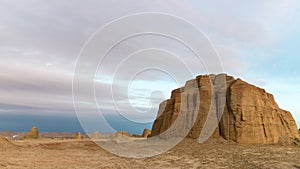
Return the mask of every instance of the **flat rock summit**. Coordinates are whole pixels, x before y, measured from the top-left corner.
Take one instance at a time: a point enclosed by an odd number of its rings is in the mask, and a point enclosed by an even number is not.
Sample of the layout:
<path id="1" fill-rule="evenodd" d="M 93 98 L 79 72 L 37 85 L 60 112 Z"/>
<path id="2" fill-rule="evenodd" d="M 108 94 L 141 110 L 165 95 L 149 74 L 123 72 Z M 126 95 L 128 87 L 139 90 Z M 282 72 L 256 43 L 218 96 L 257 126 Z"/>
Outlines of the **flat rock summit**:
<path id="1" fill-rule="evenodd" d="M 260 88 L 250 84 L 244 81 L 224 74 L 218 75 L 202 75 L 198 76 L 194 79 L 187 81 L 184 87 L 173 90 L 170 99 L 163 101 L 160 105 L 157 117 L 153 125 L 152 130 L 151 137 L 160 135 L 169 130 L 181 113 L 185 112 L 185 122 L 194 121 L 193 125 L 188 130 L 187 137 L 190 138 L 198 139 L 201 134 L 205 133 L 204 128 L 207 128 L 207 119 L 217 119 L 216 127 L 212 126 L 214 131 L 209 135 L 209 139 L 219 137 L 239 143 L 252 144 L 275 144 L 279 143 L 288 144 L 299 144 L 299 135 L 296 123 L 290 112 L 281 109 L 275 101 L 273 95 Z M 196 101 L 199 94 L 199 104 L 195 104 Z M 224 85 L 220 86 L 223 78 Z M 193 81 L 196 85 L 192 85 Z M 222 93 L 224 97 L 222 98 Z M 185 127 L 183 123 L 183 128 Z"/>

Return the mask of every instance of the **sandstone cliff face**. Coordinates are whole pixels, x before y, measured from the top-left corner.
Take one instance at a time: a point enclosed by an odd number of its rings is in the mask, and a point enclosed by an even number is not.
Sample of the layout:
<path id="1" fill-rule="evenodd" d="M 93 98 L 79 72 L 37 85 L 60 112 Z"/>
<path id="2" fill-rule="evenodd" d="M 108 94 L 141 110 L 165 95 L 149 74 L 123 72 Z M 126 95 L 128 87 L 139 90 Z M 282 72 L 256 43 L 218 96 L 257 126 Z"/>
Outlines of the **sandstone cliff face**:
<path id="1" fill-rule="evenodd" d="M 280 109 L 276 103 L 273 96 L 262 89 L 247 83 L 241 80 L 222 74 L 224 75 L 203 75 L 199 76 L 194 80 L 197 84 L 197 92 L 199 95 L 199 103 L 196 107 L 188 106 L 195 98 L 195 91 L 191 94 L 183 94 L 192 87 L 186 83 L 185 87 L 173 90 L 171 98 L 161 103 L 157 118 L 153 125 L 151 136 L 161 135 L 171 127 L 180 113 L 185 109 L 193 109 L 197 111 L 196 116 L 192 114 L 192 110 L 188 111 L 188 116 L 192 116 L 194 122 L 187 137 L 192 138 L 205 138 L 205 133 L 209 138 L 222 137 L 228 140 L 232 140 L 238 143 L 272 144 L 275 143 L 291 143 L 295 140 L 299 140 L 298 130 L 295 122 L 291 114 L 287 111 Z M 223 79 L 226 85 L 220 87 L 220 84 Z M 205 131 L 210 128 L 214 129 L 211 131 Z"/>

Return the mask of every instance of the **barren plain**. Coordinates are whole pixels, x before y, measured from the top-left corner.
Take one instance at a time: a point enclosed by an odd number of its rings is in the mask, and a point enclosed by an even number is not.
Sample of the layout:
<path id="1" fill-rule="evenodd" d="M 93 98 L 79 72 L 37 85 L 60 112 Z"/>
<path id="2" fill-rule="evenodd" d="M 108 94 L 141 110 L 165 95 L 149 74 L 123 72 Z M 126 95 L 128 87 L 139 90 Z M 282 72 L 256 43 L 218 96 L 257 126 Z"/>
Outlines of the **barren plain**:
<path id="1" fill-rule="evenodd" d="M 154 157 L 137 159 L 131 158 L 119 157 L 104 150 L 89 139 L 75 140 L 71 139 L 67 140 L 39 139 L 35 140 L 26 140 L 10 141 L 15 145 L 3 147 L 4 143 L 2 142 L 0 154 L 0 169 L 26 168 L 31 169 L 50 169 L 54 168 L 59 169 L 73 168 L 78 169 L 97 169 L 105 168 L 110 169 L 114 168 L 118 169 L 125 168 L 176 168 L 251 168 L 300 168 L 300 146 L 288 145 L 290 146 L 276 145 L 246 145 L 223 141 L 219 141 L 200 144 L 192 139 L 186 139 L 172 149 L 163 154 Z"/>

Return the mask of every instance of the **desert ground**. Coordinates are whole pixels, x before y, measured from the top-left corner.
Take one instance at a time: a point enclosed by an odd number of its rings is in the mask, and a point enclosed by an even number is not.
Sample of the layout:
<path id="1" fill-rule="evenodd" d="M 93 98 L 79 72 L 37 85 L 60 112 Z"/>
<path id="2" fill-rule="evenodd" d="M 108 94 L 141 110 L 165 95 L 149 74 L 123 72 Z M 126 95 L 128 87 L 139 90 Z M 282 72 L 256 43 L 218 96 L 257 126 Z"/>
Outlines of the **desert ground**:
<path id="1" fill-rule="evenodd" d="M 260 168 L 300 168 L 300 146 L 288 145 L 290 146 L 276 145 L 244 145 L 226 142 L 212 142 L 201 144 L 192 139 L 186 139 L 169 151 L 163 154 L 148 158 L 141 158 L 139 159 L 120 157 L 110 153 L 104 150 L 89 139 L 76 140 L 72 139 L 66 140 L 40 139 L 35 140 L 25 140 L 11 141 L 12 144 L 2 143 L 0 154 L 0 169 L 17 169 L 22 168 L 35 169 L 64 169 L 68 168 L 83 169 L 114 168 L 118 169 L 125 168 L 201 168 Z"/>

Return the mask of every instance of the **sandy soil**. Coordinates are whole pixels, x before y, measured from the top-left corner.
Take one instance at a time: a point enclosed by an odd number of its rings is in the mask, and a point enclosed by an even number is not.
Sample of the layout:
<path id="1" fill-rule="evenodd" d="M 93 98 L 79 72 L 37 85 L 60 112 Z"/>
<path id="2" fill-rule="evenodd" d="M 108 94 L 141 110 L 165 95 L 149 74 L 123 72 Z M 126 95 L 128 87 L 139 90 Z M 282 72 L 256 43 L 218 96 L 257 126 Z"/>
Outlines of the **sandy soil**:
<path id="1" fill-rule="evenodd" d="M 0 169 L 24 168 L 33 169 L 59 169 L 74 168 L 78 169 L 91 168 L 150 168 L 225 168 L 296 168 L 300 168 L 300 146 L 261 145 L 240 145 L 233 143 L 213 143 L 199 144 L 194 140 L 186 139 L 180 144 L 164 154 L 149 158 L 138 159 L 119 157 L 104 150 L 89 140 L 58 140 L 43 139 L 39 140 L 23 140 L 14 142 L 17 146 L 16 148 L 4 149 L 0 150 Z"/>

